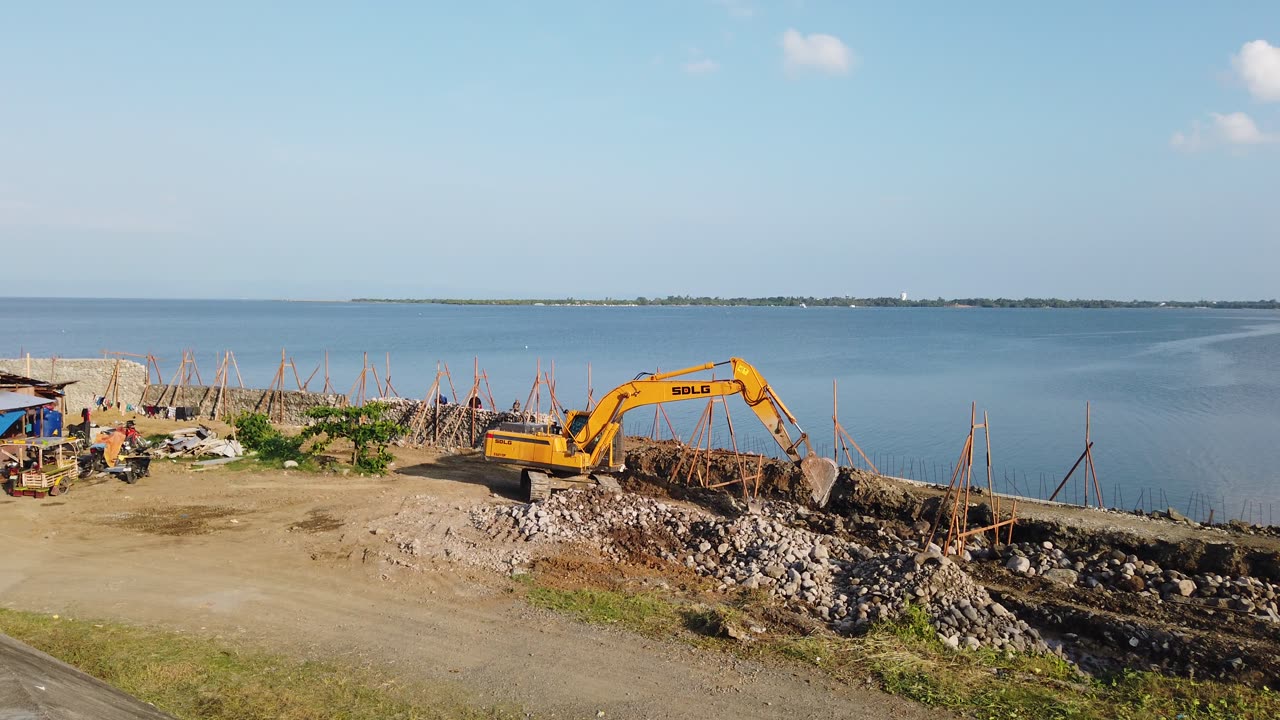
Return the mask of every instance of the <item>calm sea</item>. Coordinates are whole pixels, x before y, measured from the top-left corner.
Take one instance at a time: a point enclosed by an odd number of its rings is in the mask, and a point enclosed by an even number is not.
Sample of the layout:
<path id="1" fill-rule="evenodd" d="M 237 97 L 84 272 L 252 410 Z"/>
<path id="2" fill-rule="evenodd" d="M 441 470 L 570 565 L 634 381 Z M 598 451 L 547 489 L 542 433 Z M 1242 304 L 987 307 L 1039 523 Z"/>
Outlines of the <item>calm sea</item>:
<path id="1" fill-rule="evenodd" d="M 1001 487 L 1036 496 L 1056 484 L 1084 448 L 1085 401 L 1092 401 L 1094 451 L 1100 483 L 1108 503 L 1171 505 L 1205 514 L 1210 500 L 1221 512 L 1269 521 L 1280 502 L 1280 314 L 1269 311 L 885 309 L 855 308 L 497 307 L 238 301 L 7 299 L 1 355 L 98 356 L 103 349 L 157 354 L 167 381 L 185 347 L 195 350 L 202 378 L 211 380 L 221 351 L 233 350 L 247 385 L 269 385 L 284 347 L 305 380 L 329 350 L 331 382 L 340 393 L 351 390 L 366 350 L 382 376 L 390 352 L 392 385 L 401 395 L 422 397 L 435 375 L 438 361 L 449 364 L 457 394 L 465 395 L 472 382 L 473 358 L 478 358 L 498 405 L 527 400 L 538 362 L 549 371 L 554 360 L 559 401 L 573 408 L 585 403 L 588 362 L 597 396 L 642 371 L 673 369 L 738 355 L 758 366 L 824 452 L 832 451 L 832 381 L 839 381 L 840 421 L 884 471 L 944 482 L 968 432 L 970 402 L 989 413 L 996 480 Z M 769 443 L 741 403 L 730 405 L 741 444 L 755 451 Z M 667 407 L 679 433 L 691 431 L 702 404 L 690 401 Z M 649 433 L 654 412 L 641 409 L 626 419 L 629 431 Z M 310 388 L 322 386 L 321 369 Z M 1081 497 L 1074 479 L 1070 497 Z"/>

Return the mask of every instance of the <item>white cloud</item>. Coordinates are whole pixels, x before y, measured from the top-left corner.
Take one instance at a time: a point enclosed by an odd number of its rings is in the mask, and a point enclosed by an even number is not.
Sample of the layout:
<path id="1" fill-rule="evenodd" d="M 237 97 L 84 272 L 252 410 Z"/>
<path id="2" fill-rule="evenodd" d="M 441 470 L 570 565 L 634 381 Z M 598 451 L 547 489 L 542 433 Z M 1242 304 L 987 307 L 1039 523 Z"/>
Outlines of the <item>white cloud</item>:
<path id="1" fill-rule="evenodd" d="M 1262 131 L 1248 114 L 1241 112 L 1226 113 L 1210 113 L 1211 122 L 1208 128 L 1203 128 L 1200 121 L 1193 122 L 1191 129 L 1186 132 L 1179 131 L 1172 134 L 1170 144 L 1174 149 L 1186 152 L 1192 152 L 1216 146 L 1249 146 L 1280 142 L 1280 135 Z"/>
<path id="2" fill-rule="evenodd" d="M 809 68 L 835 74 L 847 74 L 855 63 L 854 54 L 841 40 L 832 35 L 817 33 L 805 35 L 794 29 L 788 29 L 782 36 L 781 43 L 784 53 L 784 65 L 789 70 Z"/>
<path id="3" fill-rule="evenodd" d="M 719 70 L 720 66 L 719 63 L 713 60 L 704 58 L 705 59 L 694 60 L 687 62 L 683 65 L 683 71 L 689 74 L 700 75 L 713 73 Z"/>
<path id="4" fill-rule="evenodd" d="M 1255 98 L 1262 101 L 1280 101 L 1280 47 L 1271 46 L 1266 40 L 1256 40 L 1243 44 L 1239 53 L 1233 56 L 1233 64 L 1237 72 Z"/>
<path id="5" fill-rule="evenodd" d="M 1274 141 L 1274 137 L 1260 131 L 1256 124 L 1250 116 L 1242 112 L 1236 112 L 1227 114 L 1211 113 L 1217 131 L 1223 140 L 1231 144 L 1259 144 Z"/>
<path id="6" fill-rule="evenodd" d="M 714 4 L 722 8 L 732 16 L 739 19 L 746 20 L 751 19 L 756 13 L 755 8 L 751 5 L 743 0 L 712 0 Z"/>

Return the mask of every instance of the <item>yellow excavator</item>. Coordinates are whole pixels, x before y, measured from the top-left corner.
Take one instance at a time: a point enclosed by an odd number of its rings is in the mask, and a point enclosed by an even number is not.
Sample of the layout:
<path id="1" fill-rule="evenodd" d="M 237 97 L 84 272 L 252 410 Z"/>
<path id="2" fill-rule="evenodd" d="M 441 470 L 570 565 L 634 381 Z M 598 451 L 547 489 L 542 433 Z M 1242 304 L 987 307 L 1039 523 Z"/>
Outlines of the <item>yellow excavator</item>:
<path id="1" fill-rule="evenodd" d="M 815 455 L 807 435 L 758 370 L 742 359 L 732 357 L 729 361 L 714 362 L 665 373 L 644 373 L 605 394 L 592 411 L 567 411 L 563 427 L 553 423 L 503 423 L 485 435 L 484 460 L 521 466 L 522 494 L 530 501 L 545 499 L 554 490 L 597 485 L 617 489 L 618 483 L 610 474 L 624 470 L 622 418 L 626 411 L 643 405 L 739 395 L 762 422 L 788 457 L 799 465 L 816 504 L 824 505 L 839 471 L 833 460 Z M 686 376 L 730 364 L 731 379 L 694 380 Z M 794 442 L 787 428 L 788 422 L 799 434 Z"/>

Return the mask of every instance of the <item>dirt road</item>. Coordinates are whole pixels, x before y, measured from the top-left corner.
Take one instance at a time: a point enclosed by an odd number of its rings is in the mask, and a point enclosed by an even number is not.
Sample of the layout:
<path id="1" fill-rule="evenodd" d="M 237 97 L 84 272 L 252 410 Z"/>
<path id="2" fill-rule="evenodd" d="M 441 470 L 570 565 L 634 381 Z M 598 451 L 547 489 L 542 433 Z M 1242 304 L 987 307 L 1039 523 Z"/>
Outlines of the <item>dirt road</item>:
<path id="1" fill-rule="evenodd" d="M 938 718 L 939 713 L 872 690 L 838 686 L 819 673 L 798 668 L 768 667 L 675 643 L 658 642 L 530 609 L 507 591 L 507 580 L 466 563 L 425 561 L 412 567 L 390 565 L 384 551 L 387 539 L 374 534 L 377 519 L 394 514 L 407 497 L 431 500 L 440 511 L 431 520 L 436 539 L 466 533 L 466 509 L 480 502 L 509 502 L 499 494 L 515 491 L 515 477 L 496 467 L 409 453 L 402 472 L 385 479 L 221 470 L 193 473 L 183 465 L 153 463 L 153 475 L 132 486 L 112 481 L 82 484 L 58 499 L 0 498 L 0 539 L 18 551 L 0 554 L 0 604 L 12 608 L 118 620 L 228 638 L 270 650 L 385 668 L 392 677 L 435 685 L 478 703 L 520 706 L 540 717 L 674 718 Z"/>

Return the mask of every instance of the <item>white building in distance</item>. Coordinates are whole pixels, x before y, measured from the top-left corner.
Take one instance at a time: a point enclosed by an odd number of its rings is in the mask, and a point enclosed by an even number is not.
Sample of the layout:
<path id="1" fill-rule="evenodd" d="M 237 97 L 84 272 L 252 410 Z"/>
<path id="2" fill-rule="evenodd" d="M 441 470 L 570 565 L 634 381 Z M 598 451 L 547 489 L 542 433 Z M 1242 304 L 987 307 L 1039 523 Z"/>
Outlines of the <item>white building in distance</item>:
<path id="1" fill-rule="evenodd" d="M 901 300 L 903 301 L 907 301 L 908 299 L 908 294 L 906 291 L 902 291 L 900 295 Z"/>

